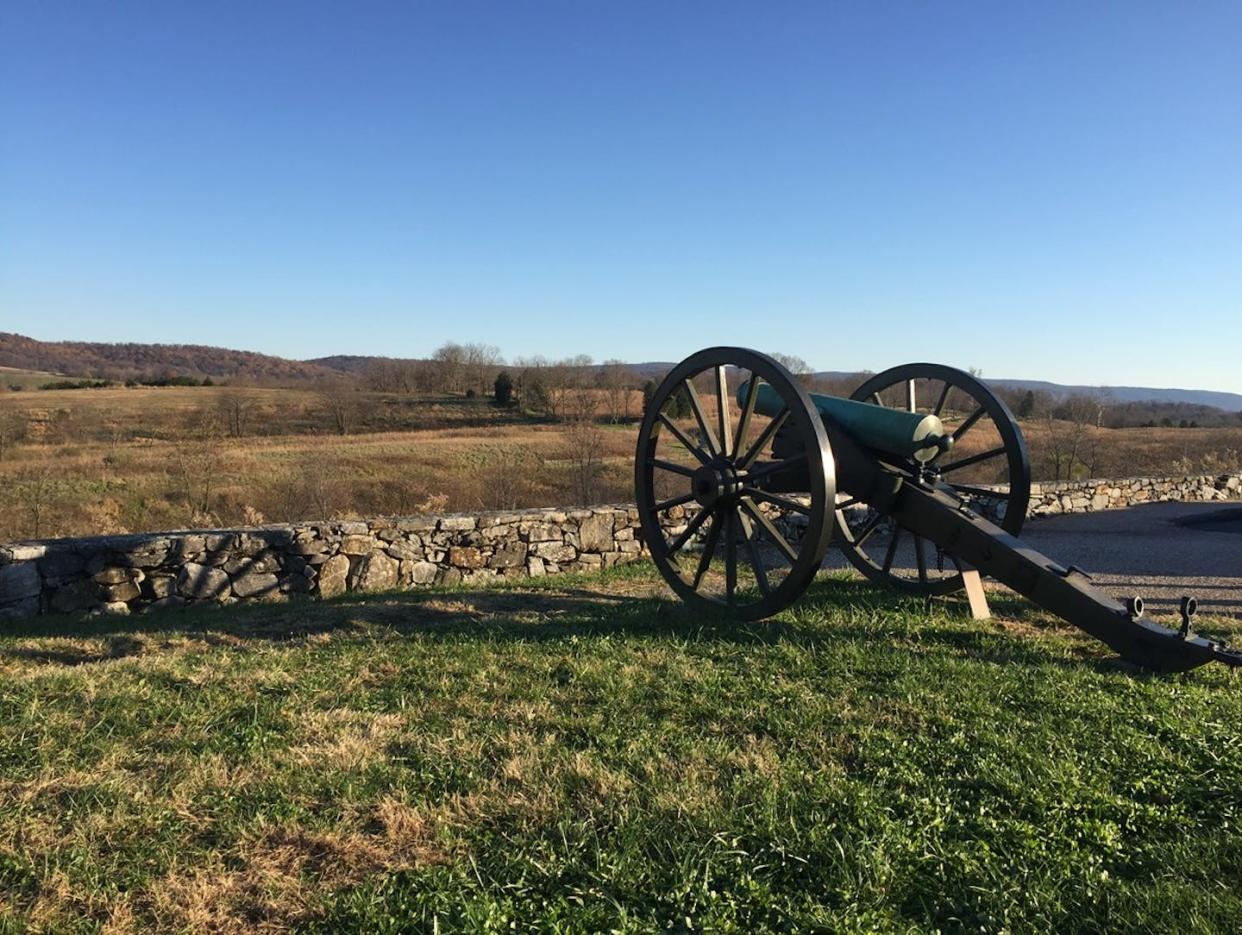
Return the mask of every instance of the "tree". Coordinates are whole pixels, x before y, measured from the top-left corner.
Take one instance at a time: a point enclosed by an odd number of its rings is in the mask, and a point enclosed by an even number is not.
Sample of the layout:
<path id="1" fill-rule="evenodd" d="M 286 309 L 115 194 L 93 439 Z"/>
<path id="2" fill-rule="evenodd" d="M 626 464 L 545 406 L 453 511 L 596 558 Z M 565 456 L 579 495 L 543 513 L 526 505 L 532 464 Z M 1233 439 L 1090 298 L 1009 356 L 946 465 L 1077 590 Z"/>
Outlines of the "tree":
<path id="1" fill-rule="evenodd" d="M 463 368 L 466 382 L 480 392 L 486 392 L 492 373 L 501 362 L 501 356 L 498 348 L 492 345 L 471 343 L 464 346 L 463 351 Z"/>
<path id="2" fill-rule="evenodd" d="M 1034 392 L 1028 389 L 1020 399 L 1016 409 L 1015 415 L 1020 419 L 1028 419 L 1034 414 L 1036 404 Z"/>
<path id="3" fill-rule="evenodd" d="M 629 418 L 630 412 L 630 402 L 633 390 L 631 373 L 622 361 L 613 359 L 605 362 L 596 375 L 596 383 L 602 392 L 609 421 L 615 424 Z"/>
<path id="4" fill-rule="evenodd" d="M 804 385 L 809 385 L 812 375 L 812 368 L 804 359 L 795 355 L 791 355 L 778 352 L 769 352 L 768 355 L 782 365 Z"/>
<path id="5" fill-rule="evenodd" d="M 257 401 L 254 397 L 233 391 L 225 394 L 220 399 L 217 407 L 226 433 L 232 438 L 240 438 L 247 434 L 254 411 L 257 405 Z"/>
<path id="6" fill-rule="evenodd" d="M 432 360 L 435 368 L 437 386 L 442 392 L 453 393 L 461 392 L 464 387 L 465 369 L 467 357 L 467 348 L 453 342 L 448 342 L 440 347 L 433 353 Z"/>
<path id="7" fill-rule="evenodd" d="M 568 424 L 566 431 L 567 448 L 566 453 L 570 466 L 570 480 L 575 503 L 579 505 L 590 505 L 596 500 L 600 478 L 603 472 L 603 461 L 605 442 L 603 432 L 592 418 L 574 418 Z"/>
<path id="8" fill-rule="evenodd" d="M 514 387 L 512 378 L 508 372 L 502 370 L 497 376 L 494 383 L 494 394 L 495 402 L 499 405 L 506 406 L 511 404 L 512 400 Z"/>
<path id="9" fill-rule="evenodd" d="M 324 414 L 331 429 L 340 435 L 347 435 L 352 431 L 358 412 L 358 402 L 352 386 L 345 381 L 331 380 L 320 384 L 317 396 L 320 409 Z"/>

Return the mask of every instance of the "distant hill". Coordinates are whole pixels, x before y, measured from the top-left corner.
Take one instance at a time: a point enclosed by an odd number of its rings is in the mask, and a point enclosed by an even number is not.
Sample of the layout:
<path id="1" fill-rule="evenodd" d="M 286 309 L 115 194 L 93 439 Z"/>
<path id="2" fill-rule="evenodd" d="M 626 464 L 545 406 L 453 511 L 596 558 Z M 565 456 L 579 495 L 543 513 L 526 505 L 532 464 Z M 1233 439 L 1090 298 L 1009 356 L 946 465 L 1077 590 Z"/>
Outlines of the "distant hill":
<path id="1" fill-rule="evenodd" d="M 1056 396 L 1065 396 L 1075 394 L 1088 394 L 1105 395 L 1113 401 L 1121 403 L 1132 402 L 1149 402 L 1172 403 L 1211 407 L 1231 412 L 1242 412 L 1242 394 L 1218 391 L 1124 386 L 1063 385 L 1044 381 L 984 378 L 988 383 L 1009 389 L 1043 391 Z"/>
<path id="2" fill-rule="evenodd" d="M 229 380 L 243 379 L 259 382 L 299 382 L 333 376 L 334 370 L 319 365 L 251 352 L 199 345 L 74 342 L 43 342 L 13 333 L 0 333 L 0 367 L 47 371 L 62 375 L 120 380 L 167 373 L 183 376 Z"/>
<path id="3" fill-rule="evenodd" d="M 16 334 L 0 332 L 0 366 L 27 371 L 42 371 L 65 376 L 121 379 L 165 373 L 221 380 L 238 379 L 271 383 L 315 381 L 342 375 L 361 376 L 378 362 L 425 363 L 417 359 L 401 359 L 364 355 L 336 355 L 301 361 L 253 352 L 198 345 L 71 342 L 43 342 Z M 1106 394 L 1115 403 L 1155 402 L 1161 404 L 1210 407 L 1228 412 L 1242 412 L 1242 394 L 1204 390 L 1118 386 L 1063 385 L 1045 381 L 985 378 L 989 384 L 1011 391 L 1040 390 L 1061 397 L 1076 393 Z M 673 362 L 649 361 L 624 365 L 640 379 L 660 378 L 674 366 Z M 863 374 L 838 371 L 813 373 L 830 386 L 847 387 L 862 381 Z"/>

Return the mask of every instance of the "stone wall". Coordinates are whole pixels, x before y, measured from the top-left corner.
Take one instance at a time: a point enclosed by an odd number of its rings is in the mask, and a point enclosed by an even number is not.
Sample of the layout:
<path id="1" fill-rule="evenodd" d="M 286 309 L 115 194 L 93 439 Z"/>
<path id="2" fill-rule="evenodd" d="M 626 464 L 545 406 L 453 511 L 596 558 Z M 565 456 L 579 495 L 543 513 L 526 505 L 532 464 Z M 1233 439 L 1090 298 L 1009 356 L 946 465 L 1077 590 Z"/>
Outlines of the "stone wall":
<path id="1" fill-rule="evenodd" d="M 196 603 L 229 604 L 245 600 L 281 600 L 293 595 L 313 594 L 328 597 L 352 590 L 376 590 L 474 582 L 497 577 L 525 577 L 602 568 L 634 560 L 643 553 L 636 509 L 625 504 L 577 510 L 550 510 L 383 519 L 367 522 L 304 523 L 224 530 L 174 532 L 27 542 L 0 546 L 0 621 L 50 613 L 124 613 Z M 1121 507 L 1158 500 L 1220 500 L 1242 496 L 1242 474 L 1033 485 L 1030 513 L 1035 516 Z M 684 530 L 685 514 L 679 506 L 668 512 L 666 533 Z"/>
<path id="2" fill-rule="evenodd" d="M 1033 517 L 1069 513 L 1122 508 L 1142 503 L 1164 501 L 1202 501 L 1223 500 L 1242 497 L 1242 474 L 1132 478 L 1119 480 L 1095 479 L 1082 481 L 1032 484 L 1028 515 Z"/>

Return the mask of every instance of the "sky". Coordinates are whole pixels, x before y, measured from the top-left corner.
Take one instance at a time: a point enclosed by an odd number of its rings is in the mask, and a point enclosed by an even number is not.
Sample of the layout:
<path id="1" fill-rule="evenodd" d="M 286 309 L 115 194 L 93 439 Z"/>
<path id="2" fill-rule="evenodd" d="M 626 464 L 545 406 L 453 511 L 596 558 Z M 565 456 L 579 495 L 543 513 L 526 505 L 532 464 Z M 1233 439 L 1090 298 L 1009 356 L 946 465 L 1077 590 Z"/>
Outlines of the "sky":
<path id="1" fill-rule="evenodd" d="M 982 369 L 983 376 L 1242 391 L 1242 3 L 861 3 L 343 2 L 76 2 L 9 0 L 0 5 L 0 328 L 42 339 L 203 343 L 305 358 L 338 353 L 422 357 L 446 341 L 493 343 L 505 354 L 675 361 L 706 345 L 735 344 L 799 355 L 821 370 L 876 370 L 918 359 Z"/>

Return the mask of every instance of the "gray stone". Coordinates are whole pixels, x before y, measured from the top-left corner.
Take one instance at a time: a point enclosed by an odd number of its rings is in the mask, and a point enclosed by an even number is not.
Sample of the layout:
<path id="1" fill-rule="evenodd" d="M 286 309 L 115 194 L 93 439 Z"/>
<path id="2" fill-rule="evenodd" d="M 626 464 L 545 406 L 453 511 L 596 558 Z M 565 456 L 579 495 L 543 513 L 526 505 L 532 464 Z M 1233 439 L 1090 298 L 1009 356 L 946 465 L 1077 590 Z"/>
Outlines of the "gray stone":
<path id="1" fill-rule="evenodd" d="M 188 563 L 182 567 L 178 577 L 178 593 L 182 596 L 198 600 L 209 599 L 222 600 L 230 594 L 230 579 L 226 572 L 216 567 L 195 563 Z"/>
<path id="2" fill-rule="evenodd" d="M 341 594 L 346 590 L 348 573 L 350 566 L 349 559 L 344 555 L 335 555 L 327 560 L 321 567 L 318 576 L 318 591 L 322 597 L 331 597 Z"/>
<path id="3" fill-rule="evenodd" d="M 418 561 L 413 563 L 410 574 L 411 580 L 414 584 L 431 584 L 435 580 L 438 570 L 438 566 L 428 561 Z"/>
<path id="4" fill-rule="evenodd" d="M 118 567 L 113 566 L 102 569 L 92 576 L 95 583 L 102 585 L 116 585 L 130 580 L 130 568 Z"/>
<path id="5" fill-rule="evenodd" d="M 42 588 L 42 579 L 34 562 L 24 562 L 0 566 L 0 604 L 7 604 L 25 600 L 32 597 L 38 597 Z"/>
<path id="6" fill-rule="evenodd" d="M 524 543 L 517 542 L 497 550 L 487 562 L 488 567 L 495 569 L 506 569 L 519 567 L 524 565 L 528 548 Z"/>
<path id="7" fill-rule="evenodd" d="M 120 583 L 99 586 L 100 593 L 106 602 L 111 603 L 121 602 L 126 603 L 139 597 L 140 591 L 136 583 L 130 579 Z"/>
<path id="8" fill-rule="evenodd" d="M 462 583 L 462 573 L 459 569 L 450 567 L 441 571 L 438 576 L 438 582 L 442 585 L 450 586 Z"/>
<path id="9" fill-rule="evenodd" d="M 74 612 L 88 609 L 98 602 L 98 594 L 96 586 L 89 579 L 79 579 L 57 589 L 51 600 L 51 609 L 55 612 Z"/>
<path id="10" fill-rule="evenodd" d="M 268 572 L 252 572 L 243 575 L 233 580 L 232 587 L 233 594 L 240 598 L 248 598 L 278 591 L 278 580 L 276 575 Z"/>
<path id="11" fill-rule="evenodd" d="M 0 606 L 0 621 L 13 620 L 19 620 L 38 615 L 40 608 L 40 601 L 38 597 L 34 596 L 12 603 Z"/>
<path id="12" fill-rule="evenodd" d="M 358 556 L 366 555 L 376 547 L 376 542 L 371 536 L 357 535 L 347 535 L 341 541 L 340 552 L 345 555 Z"/>
<path id="13" fill-rule="evenodd" d="M 564 532 L 562 526 L 544 523 L 531 524 L 527 534 L 527 540 L 532 543 L 538 542 L 553 541 L 560 542 L 563 538 Z"/>
<path id="14" fill-rule="evenodd" d="M 176 583 L 175 578 L 168 576 L 153 576 L 149 579 L 148 588 L 153 597 L 158 600 L 175 595 Z"/>
<path id="15" fill-rule="evenodd" d="M 272 552 L 262 552 L 249 557 L 239 557 L 226 562 L 223 567 L 231 575 L 236 576 L 240 574 L 245 575 L 276 572 L 280 566 L 277 558 Z"/>
<path id="16" fill-rule="evenodd" d="M 60 579 L 79 574 L 86 563 L 79 553 L 64 549 L 59 550 L 49 551 L 44 557 L 38 561 L 38 568 L 44 577 L 50 579 Z"/>
<path id="17" fill-rule="evenodd" d="M 546 560 L 557 563 L 571 561 L 576 558 L 577 552 L 573 547 L 559 542 L 540 542 L 531 546 L 531 552 Z"/>
<path id="18" fill-rule="evenodd" d="M 351 587 L 357 590 L 370 591 L 391 589 L 396 586 L 399 567 L 399 563 L 382 551 L 377 549 L 365 556 L 352 576 Z"/>
<path id="19" fill-rule="evenodd" d="M 412 544 L 404 540 L 397 540 L 392 542 L 386 549 L 387 554 L 399 560 L 417 560 L 423 558 L 423 550 L 419 547 Z"/>
<path id="20" fill-rule="evenodd" d="M 442 518 L 439 522 L 438 528 L 443 531 L 473 531 L 476 527 L 476 519 L 471 516 L 451 516 Z"/>
<path id="21" fill-rule="evenodd" d="M 483 560 L 481 552 L 477 548 L 461 547 L 451 547 L 449 551 L 449 563 L 455 567 L 469 569 L 476 569 L 483 567 Z"/>

